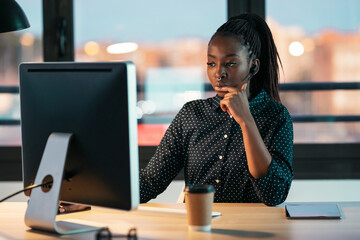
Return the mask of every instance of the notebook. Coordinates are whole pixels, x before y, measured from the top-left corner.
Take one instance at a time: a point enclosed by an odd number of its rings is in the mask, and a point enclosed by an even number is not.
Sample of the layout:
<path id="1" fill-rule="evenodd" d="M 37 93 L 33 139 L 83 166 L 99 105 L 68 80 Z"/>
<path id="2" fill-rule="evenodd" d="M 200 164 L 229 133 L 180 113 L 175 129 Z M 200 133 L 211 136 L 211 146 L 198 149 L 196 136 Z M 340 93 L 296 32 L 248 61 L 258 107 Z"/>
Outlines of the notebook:
<path id="1" fill-rule="evenodd" d="M 286 216 L 291 219 L 340 219 L 341 217 L 341 213 L 337 205 L 338 204 L 332 204 L 322 203 L 312 204 L 308 203 L 310 204 L 289 204 L 285 205 Z"/>

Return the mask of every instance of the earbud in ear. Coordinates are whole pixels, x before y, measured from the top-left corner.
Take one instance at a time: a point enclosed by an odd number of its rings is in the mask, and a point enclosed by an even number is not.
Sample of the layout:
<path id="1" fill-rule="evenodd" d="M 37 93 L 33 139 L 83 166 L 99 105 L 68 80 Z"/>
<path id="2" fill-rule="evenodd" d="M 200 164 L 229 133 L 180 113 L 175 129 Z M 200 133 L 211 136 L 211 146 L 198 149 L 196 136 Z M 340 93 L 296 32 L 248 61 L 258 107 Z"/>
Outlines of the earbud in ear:
<path id="1" fill-rule="evenodd" d="M 254 63 L 250 69 L 250 73 L 253 75 L 257 72 L 258 68 L 259 67 L 255 64 Z"/>

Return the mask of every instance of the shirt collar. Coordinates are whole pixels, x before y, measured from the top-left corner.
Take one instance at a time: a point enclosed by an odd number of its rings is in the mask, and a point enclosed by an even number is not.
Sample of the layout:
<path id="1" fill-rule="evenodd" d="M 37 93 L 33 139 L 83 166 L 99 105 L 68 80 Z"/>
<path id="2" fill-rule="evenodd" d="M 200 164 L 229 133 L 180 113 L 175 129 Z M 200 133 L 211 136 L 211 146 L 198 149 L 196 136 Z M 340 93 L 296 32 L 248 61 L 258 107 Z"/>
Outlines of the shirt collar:
<path id="1" fill-rule="evenodd" d="M 220 102 L 222 99 L 219 95 L 215 95 L 217 96 L 210 98 L 212 106 L 212 109 L 215 110 L 220 107 Z"/>
<path id="2" fill-rule="evenodd" d="M 270 98 L 266 91 L 263 89 L 258 95 L 249 102 L 249 107 L 251 112 L 254 113 L 258 112 L 266 106 L 266 103 L 270 101 Z M 220 107 L 220 102 L 222 99 L 223 98 L 218 95 L 217 95 L 214 97 L 210 98 L 212 106 L 212 109 L 215 110 Z"/>

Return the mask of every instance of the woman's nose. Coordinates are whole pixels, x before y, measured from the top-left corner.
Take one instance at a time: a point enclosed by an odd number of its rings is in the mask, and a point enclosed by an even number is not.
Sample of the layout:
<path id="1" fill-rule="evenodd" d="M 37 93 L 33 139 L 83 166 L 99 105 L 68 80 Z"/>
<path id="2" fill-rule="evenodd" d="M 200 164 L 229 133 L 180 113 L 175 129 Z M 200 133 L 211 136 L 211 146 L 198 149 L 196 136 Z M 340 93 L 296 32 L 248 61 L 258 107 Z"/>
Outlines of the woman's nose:
<path id="1" fill-rule="evenodd" d="M 216 77 L 219 81 L 223 79 L 224 78 L 226 78 L 227 74 L 223 68 L 219 68 L 216 72 L 215 75 L 215 79 Z"/>
<path id="2" fill-rule="evenodd" d="M 224 71 L 222 67 L 218 67 L 216 70 L 215 75 L 215 77 L 219 79 L 223 77 L 224 73 Z"/>

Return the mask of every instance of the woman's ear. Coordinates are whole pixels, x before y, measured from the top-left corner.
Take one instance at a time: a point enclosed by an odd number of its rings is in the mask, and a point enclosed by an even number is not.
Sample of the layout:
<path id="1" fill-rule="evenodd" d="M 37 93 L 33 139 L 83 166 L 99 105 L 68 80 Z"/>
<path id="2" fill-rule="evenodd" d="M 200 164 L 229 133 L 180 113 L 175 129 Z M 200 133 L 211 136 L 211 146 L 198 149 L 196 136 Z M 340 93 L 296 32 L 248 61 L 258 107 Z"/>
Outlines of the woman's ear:
<path id="1" fill-rule="evenodd" d="M 260 63 L 259 59 L 256 59 L 252 60 L 252 65 L 250 69 L 250 73 L 252 77 L 253 76 L 259 71 Z"/>
<path id="2" fill-rule="evenodd" d="M 255 75 L 258 69 L 258 66 L 254 64 L 253 64 L 251 68 L 250 69 L 250 73 L 251 75 Z"/>

